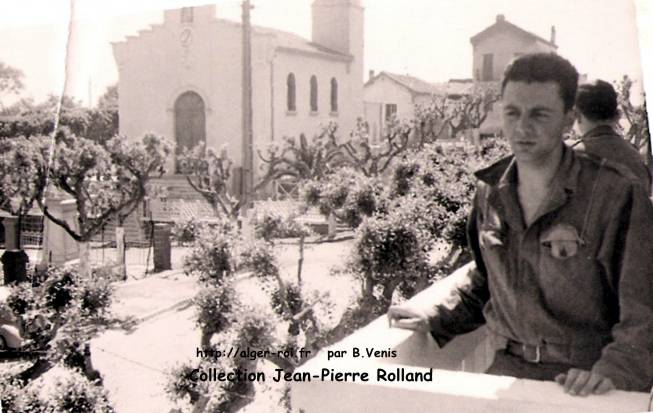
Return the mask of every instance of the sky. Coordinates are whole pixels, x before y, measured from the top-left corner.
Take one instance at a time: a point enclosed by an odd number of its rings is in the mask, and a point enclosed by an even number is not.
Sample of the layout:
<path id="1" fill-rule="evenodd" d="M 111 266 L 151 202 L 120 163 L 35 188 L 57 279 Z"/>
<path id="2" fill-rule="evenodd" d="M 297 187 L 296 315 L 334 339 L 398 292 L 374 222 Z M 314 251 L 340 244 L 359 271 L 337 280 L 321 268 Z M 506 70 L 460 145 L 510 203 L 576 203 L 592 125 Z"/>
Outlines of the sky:
<path id="1" fill-rule="evenodd" d="M 649 53 L 644 56 L 649 82 L 653 84 L 653 36 L 653 0 L 404 0 L 363 0 L 365 11 L 365 74 L 371 69 L 411 75 L 433 82 L 471 77 L 472 49 L 469 38 L 494 23 L 497 14 L 505 14 L 505 19 L 548 40 L 552 24 L 556 26 L 558 52 L 572 61 L 580 71 L 592 78 L 615 80 L 626 74 L 638 80 L 636 88 L 642 88 L 639 42 Z M 39 102 L 49 94 L 59 94 L 65 88 L 67 94 L 75 96 L 85 104 L 94 103 L 109 85 L 117 82 L 118 76 L 110 45 L 163 20 L 162 9 L 210 3 L 210 0 L 73 0 L 50 0 L 3 0 L 0 4 L 0 61 L 23 70 L 26 88 L 19 97 L 30 97 Z M 312 0 L 253 0 L 252 24 L 286 30 L 310 39 Z M 215 0 L 217 17 L 240 20 L 240 0 Z M 66 77 L 66 45 L 71 9 L 73 15 Z M 638 40 L 638 24 L 641 32 Z"/>

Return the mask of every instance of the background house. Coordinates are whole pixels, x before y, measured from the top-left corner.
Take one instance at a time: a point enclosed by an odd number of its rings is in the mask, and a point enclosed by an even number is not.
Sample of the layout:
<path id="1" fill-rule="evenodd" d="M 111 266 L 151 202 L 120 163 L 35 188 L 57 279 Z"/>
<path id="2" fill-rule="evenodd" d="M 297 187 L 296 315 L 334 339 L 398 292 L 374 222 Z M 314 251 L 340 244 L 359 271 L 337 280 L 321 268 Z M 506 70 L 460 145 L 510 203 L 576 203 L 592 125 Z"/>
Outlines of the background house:
<path id="1" fill-rule="evenodd" d="M 401 75 L 383 71 L 375 75 L 371 70 L 370 76 L 363 89 L 365 116 L 373 140 L 377 140 L 383 134 L 386 123 L 394 117 L 399 120 L 410 120 L 415 116 L 415 105 L 428 105 L 435 99 L 441 99 L 447 97 L 451 99 L 456 99 L 463 95 L 470 93 L 473 86 L 471 80 L 462 80 L 439 83 L 431 83 L 410 75 Z M 443 136 L 450 137 L 445 129 Z"/>
<path id="2" fill-rule="evenodd" d="M 537 52 L 557 52 L 555 25 L 551 27 L 550 40 L 545 39 L 523 29 L 507 21 L 503 14 L 498 14 L 495 23 L 470 38 L 473 49 L 473 59 L 472 76 L 475 81 L 500 81 L 505 67 L 514 58 L 523 54 Z"/>
<path id="3" fill-rule="evenodd" d="M 440 83 L 431 83 L 410 75 L 399 75 L 383 71 L 376 75 L 371 72 L 363 90 L 364 98 L 365 118 L 370 126 L 370 133 L 373 137 L 382 135 L 386 122 L 394 115 L 399 119 L 411 119 L 414 115 L 414 105 L 427 104 L 434 98 L 448 97 L 453 99 L 472 93 L 475 87 L 485 83 L 496 84 L 501 80 L 504 69 L 511 60 L 519 55 L 536 52 L 557 52 L 555 27 L 551 26 L 550 41 L 506 21 L 504 14 L 499 14 L 493 24 L 470 38 L 473 49 L 472 78 L 456 80 Z M 480 136 L 500 134 L 501 129 L 500 115 L 496 104 L 479 129 Z"/>
<path id="4" fill-rule="evenodd" d="M 498 14 L 495 23 L 470 38 L 473 49 L 472 75 L 475 82 L 500 82 L 505 68 L 512 59 L 524 54 L 538 52 L 550 52 L 554 53 L 557 51 L 555 26 L 551 27 L 550 36 L 548 40 L 521 28 L 506 20 L 504 14 Z M 481 136 L 493 135 L 501 133 L 501 118 L 496 104 L 485 121 L 481 126 L 479 132 Z"/>
<path id="5" fill-rule="evenodd" d="M 225 145 L 229 155 L 236 165 L 242 165 L 242 27 L 239 23 L 217 18 L 214 4 L 165 11 L 164 21 L 112 45 L 119 72 L 119 101 L 120 133 L 134 138 L 146 132 L 154 132 L 174 140 L 178 146 L 191 147 L 205 139 L 208 146 L 219 148 Z M 284 136 L 313 135 L 331 121 L 337 122 L 341 130 L 350 131 L 363 112 L 362 95 L 363 73 L 363 29 L 364 11 L 359 0 L 315 0 L 312 5 L 312 39 L 308 40 L 288 32 L 254 26 L 251 34 L 253 130 L 254 147 L 260 149 Z"/>

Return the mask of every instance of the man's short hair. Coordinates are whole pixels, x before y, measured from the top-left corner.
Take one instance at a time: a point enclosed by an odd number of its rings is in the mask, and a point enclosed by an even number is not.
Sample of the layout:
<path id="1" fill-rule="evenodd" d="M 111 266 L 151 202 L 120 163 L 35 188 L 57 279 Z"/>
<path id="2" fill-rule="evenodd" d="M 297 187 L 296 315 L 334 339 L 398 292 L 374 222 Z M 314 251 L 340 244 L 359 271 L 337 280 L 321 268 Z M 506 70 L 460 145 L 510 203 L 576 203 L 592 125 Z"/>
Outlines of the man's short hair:
<path id="1" fill-rule="evenodd" d="M 560 56 L 554 53 L 533 53 L 520 56 L 509 63 L 504 72 L 501 90 L 503 94 L 508 81 L 520 81 L 528 83 L 537 82 L 548 82 L 553 81 L 559 85 L 560 96 L 563 101 L 565 111 L 570 110 L 574 106 L 578 81 L 578 73 L 574 66 L 567 60 Z"/>
<path id="2" fill-rule="evenodd" d="M 618 108 L 618 97 L 616 92 L 611 84 L 602 80 L 596 80 L 593 82 L 580 85 L 578 89 L 576 100 L 576 107 L 579 112 L 591 121 L 611 121 L 616 119 L 619 115 Z"/>

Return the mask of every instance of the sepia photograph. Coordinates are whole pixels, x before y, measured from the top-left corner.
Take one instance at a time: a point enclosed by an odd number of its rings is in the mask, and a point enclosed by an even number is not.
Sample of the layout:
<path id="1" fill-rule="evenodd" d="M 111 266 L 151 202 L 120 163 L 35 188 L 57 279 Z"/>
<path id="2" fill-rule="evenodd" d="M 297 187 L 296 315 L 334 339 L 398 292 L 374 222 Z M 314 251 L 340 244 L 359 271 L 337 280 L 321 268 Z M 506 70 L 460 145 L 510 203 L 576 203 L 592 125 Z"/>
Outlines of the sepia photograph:
<path id="1" fill-rule="evenodd" d="M 478 412 L 639 413 L 653 410 L 653 156 L 647 107 L 653 74 L 653 0 L 405 0 L 112 0 L 22 0 L 0 4 L 0 413 L 189 413 Z"/>

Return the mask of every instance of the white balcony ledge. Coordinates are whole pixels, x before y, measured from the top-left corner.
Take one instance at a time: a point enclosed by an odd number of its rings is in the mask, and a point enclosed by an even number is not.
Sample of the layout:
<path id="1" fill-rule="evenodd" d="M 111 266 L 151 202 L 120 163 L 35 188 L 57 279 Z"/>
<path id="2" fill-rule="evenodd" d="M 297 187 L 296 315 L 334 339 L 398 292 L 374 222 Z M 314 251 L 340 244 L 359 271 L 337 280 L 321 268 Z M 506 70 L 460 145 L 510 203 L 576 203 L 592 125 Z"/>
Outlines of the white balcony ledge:
<path id="1" fill-rule="evenodd" d="M 480 374 L 491 362 L 492 353 L 482 329 L 455 339 L 444 348 L 439 350 L 431 336 L 388 327 L 387 318 L 383 316 L 338 343 L 322 351 L 315 357 L 299 368 L 297 372 L 319 377 L 324 367 L 339 372 L 368 372 L 370 381 L 336 381 L 315 379 L 290 383 L 293 411 L 298 413 L 371 412 L 377 413 L 428 411 L 466 413 L 490 412 L 581 413 L 635 413 L 647 411 L 649 395 L 645 393 L 613 391 L 605 395 L 594 395 L 587 397 L 569 396 L 556 383 Z M 380 382 L 376 380 L 377 370 L 393 371 L 402 367 L 408 372 L 427 372 L 433 367 L 433 381 L 412 381 Z M 424 291 L 410 301 L 426 304 L 441 298 L 441 292 L 447 284 L 456 282 L 466 269 L 464 267 L 450 276 Z M 366 348 L 396 351 L 396 357 L 374 358 L 352 357 L 354 347 L 364 353 Z M 343 357 L 332 357 L 335 351 L 340 351 Z"/>

